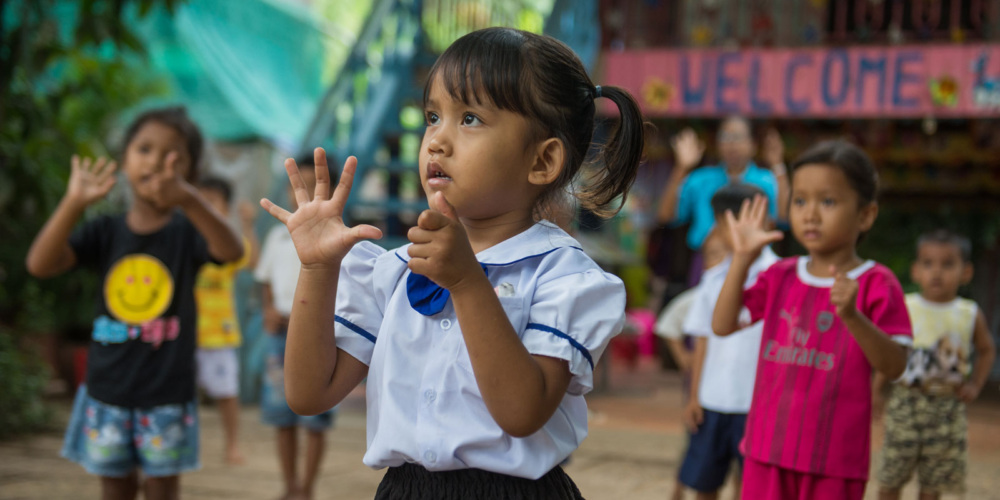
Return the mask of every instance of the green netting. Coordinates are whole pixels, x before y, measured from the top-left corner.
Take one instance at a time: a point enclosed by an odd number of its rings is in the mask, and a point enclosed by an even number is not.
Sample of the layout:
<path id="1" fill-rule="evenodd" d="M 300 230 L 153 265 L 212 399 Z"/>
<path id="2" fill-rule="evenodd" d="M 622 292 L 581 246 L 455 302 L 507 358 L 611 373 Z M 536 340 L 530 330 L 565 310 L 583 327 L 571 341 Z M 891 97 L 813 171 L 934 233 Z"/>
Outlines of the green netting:
<path id="1" fill-rule="evenodd" d="M 209 137 L 234 140 L 261 136 L 288 148 L 298 143 L 331 77 L 342 63 L 353 41 L 356 27 L 324 22 L 318 15 L 295 4 L 260 0 L 235 1 L 217 0 L 188 0 L 171 16 L 162 11 L 156 12 L 137 23 L 137 29 L 145 42 L 154 68 L 164 74 L 171 83 L 169 94 L 146 101 L 143 107 L 179 102 L 186 105 Z M 361 15 L 348 16 L 345 21 L 362 17 L 366 2 L 350 2 L 352 11 Z M 334 3 L 349 4 L 348 1 L 320 3 L 325 8 Z"/>

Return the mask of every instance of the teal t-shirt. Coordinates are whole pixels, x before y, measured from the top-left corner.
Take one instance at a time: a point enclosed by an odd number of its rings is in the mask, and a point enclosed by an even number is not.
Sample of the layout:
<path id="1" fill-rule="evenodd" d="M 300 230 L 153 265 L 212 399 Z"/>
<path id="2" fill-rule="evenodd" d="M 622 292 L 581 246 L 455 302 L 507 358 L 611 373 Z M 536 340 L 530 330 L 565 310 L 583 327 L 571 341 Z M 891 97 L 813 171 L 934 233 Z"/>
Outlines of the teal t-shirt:
<path id="1" fill-rule="evenodd" d="M 714 214 L 710 200 L 717 190 L 730 182 L 724 166 L 717 165 L 699 168 L 691 172 L 685 180 L 680 191 L 676 216 L 672 224 L 676 226 L 691 223 L 687 234 L 687 245 L 694 250 L 699 250 L 715 222 Z M 769 198 L 769 211 L 773 219 L 777 220 L 777 182 L 773 173 L 769 170 L 758 167 L 751 161 L 741 176 L 743 182 L 754 185 L 762 189 Z"/>

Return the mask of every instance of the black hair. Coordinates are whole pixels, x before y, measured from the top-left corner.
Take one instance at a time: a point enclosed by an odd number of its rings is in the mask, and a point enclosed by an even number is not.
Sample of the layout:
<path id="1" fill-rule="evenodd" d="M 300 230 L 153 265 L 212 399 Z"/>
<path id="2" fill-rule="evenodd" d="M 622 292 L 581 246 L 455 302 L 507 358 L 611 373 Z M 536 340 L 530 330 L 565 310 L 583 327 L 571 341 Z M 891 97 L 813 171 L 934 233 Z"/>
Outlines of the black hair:
<path id="1" fill-rule="evenodd" d="M 807 150 L 794 161 L 789 168 L 790 174 L 789 178 L 793 179 L 796 171 L 803 166 L 810 164 L 820 164 L 832 166 L 842 171 L 847 179 L 852 189 L 857 193 L 860 207 L 877 201 L 879 186 L 879 179 L 878 174 L 869 156 L 860 148 L 844 140 L 839 139 L 819 142 Z"/>
<path id="2" fill-rule="evenodd" d="M 221 194 L 226 204 L 231 203 L 232 191 L 230 183 L 222 178 L 209 176 L 201 179 L 198 184 L 199 187 L 205 189 L 215 191 Z"/>
<path id="3" fill-rule="evenodd" d="M 617 105 L 621 117 L 609 140 L 599 152 L 593 177 L 575 194 L 583 207 L 606 218 L 619 211 L 635 178 L 644 147 L 644 122 L 637 103 L 626 90 L 611 86 L 595 87 L 580 60 L 570 48 L 554 38 L 509 28 L 488 28 L 470 33 L 457 40 L 439 57 L 430 71 L 424 90 L 424 103 L 426 107 L 433 81 L 440 75 L 450 97 L 465 103 L 490 103 L 500 109 L 517 113 L 529 119 L 536 127 L 531 131 L 540 141 L 553 136 L 563 142 L 567 155 L 560 176 L 546 188 L 536 204 L 536 209 L 550 205 L 577 175 L 590 149 L 594 131 L 597 97 L 608 98 Z M 620 195 L 622 203 L 617 207 L 607 207 Z"/>
<path id="4" fill-rule="evenodd" d="M 713 212 L 716 217 L 722 216 L 727 211 L 731 211 L 734 215 L 738 214 L 744 201 L 751 200 L 756 196 L 766 196 L 766 193 L 760 188 L 754 185 L 746 183 L 735 183 L 728 184 L 717 190 L 711 199 L 711 204 Z"/>
<path id="5" fill-rule="evenodd" d="M 917 249 L 919 253 L 920 246 L 926 243 L 931 243 L 951 245 L 958 249 L 963 262 L 968 263 L 972 261 L 972 245 L 969 239 L 962 235 L 945 228 L 939 228 L 924 233 L 919 236 L 917 240 Z"/>
<path id="6" fill-rule="evenodd" d="M 122 157 L 135 136 L 144 125 L 150 122 L 157 122 L 175 129 L 185 140 L 191 162 L 187 180 L 192 183 L 198 176 L 203 149 L 203 138 L 199 128 L 189 117 L 184 107 L 177 106 L 149 110 L 136 117 L 126 129 L 122 146 Z"/>

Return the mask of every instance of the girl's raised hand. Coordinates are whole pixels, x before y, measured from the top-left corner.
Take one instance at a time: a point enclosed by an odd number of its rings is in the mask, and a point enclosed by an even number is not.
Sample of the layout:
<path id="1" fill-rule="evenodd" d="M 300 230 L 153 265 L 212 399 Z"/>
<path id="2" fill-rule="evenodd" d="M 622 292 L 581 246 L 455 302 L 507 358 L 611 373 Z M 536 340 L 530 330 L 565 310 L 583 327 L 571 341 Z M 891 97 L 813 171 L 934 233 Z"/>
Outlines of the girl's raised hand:
<path id="1" fill-rule="evenodd" d="M 759 195 L 750 200 L 743 200 L 738 217 L 733 215 L 731 211 L 727 211 L 725 215 L 728 223 L 733 245 L 733 252 L 737 254 L 756 255 L 767 245 L 783 239 L 784 234 L 780 231 L 766 229 L 768 198 Z"/>
<path id="2" fill-rule="evenodd" d="M 73 155 L 71 159 L 71 172 L 68 183 L 66 197 L 84 206 L 88 206 L 101 199 L 109 192 L 116 182 L 115 172 L 117 166 L 115 161 L 108 161 L 106 157 L 101 157 L 94 161 L 90 157 L 81 158 L 77 155 Z"/>
<path id="3" fill-rule="evenodd" d="M 450 290 L 461 286 L 465 278 L 483 275 L 463 226 L 459 220 L 454 208 L 449 204 L 441 192 L 435 192 L 429 201 L 430 208 L 420 214 L 417 225 L 408 231 L 408 239 L 413 243 L 408 249 L 410 260 L 408 266 L 413 273 L 424 275 L 443 288 Z"/>
<path id="4" fill-rule="evenodd" d="M 298 207 L 292 214 L 267 199 L 261 199 L 261 206 L 286 226 L 292 239 L 302 266 L 318 268 L 331 267 L 339 268 L 341 260 L 355 244 L 365 239 L 378 239 L 382 237 L 381 230 L 369 225 L 346 226 L 343 220 L 343 211 L 351 189 L 357 165 L 357 159 L 352 156 L 346 160 L 338 185 L 330 197 L 330 180 L 325 151 L 321 148 L 315 148 L 314 153 L 316 184 L 312 199 L 294 161 L 291 157 L 284 162 Z"/>
<path id="5" fill-rule="evenodd" d="M 147 198 L 157 206 L 164 209 L 179 206 L 192 198 L 195 188 L 188 183 L 181 171 L 180 156 L 177 152 L 169 152 L 165 158 L 163 168 L 154 173 L 141 189 L 145 192 Z"/>

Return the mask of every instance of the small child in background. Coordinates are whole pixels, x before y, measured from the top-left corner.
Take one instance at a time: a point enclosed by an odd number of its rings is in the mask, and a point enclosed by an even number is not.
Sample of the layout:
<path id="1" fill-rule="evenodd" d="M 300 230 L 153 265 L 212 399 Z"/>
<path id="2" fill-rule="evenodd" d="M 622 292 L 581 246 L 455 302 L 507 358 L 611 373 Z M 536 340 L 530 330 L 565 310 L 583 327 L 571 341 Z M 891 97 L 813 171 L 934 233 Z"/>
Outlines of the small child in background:
<path id="1" fill-rule="evenodd" d="M 78 389 L 61 454 L 100 478 L 103 499 L 134 499 L 142 488 L 145 498 L 179 499 L 180 473 L 199 468 L 199 437 L 195 382 L 196 311 L 194 288 L 197 271 L 205 262 L 231 262 L 243 257 L 240 241 L 221 216 L 193 186 L 202 152 L 202 135 L 181 107 L 143 112 L 125 131 L 121 165 L 133 196 L 125 214 L 99 216 L 72 230 L 87 208 L 105 197 L 116 182 L 116 163 L 74 156 L 66 194 L 30 247 L 26 264 L 31 275 L 41 278 L 53 277 L 79 266 L 100 274 L 103 280 L 102 294 L 96 297 L 97 309 L 88 356 L 86 382 Z"/>
<path id="2" fill-rule="evenodd" d="M 300 416 L 289 408 L 285 395 L 284 366 L 287 329 L 300 268 L 300 263 L 289 232 L 284 225 L 276 225 L 267 234 L 255 273 L 256 280 L 261 284 L 264 330 L 268 334 L 261 400 L 261 418 L 264 423 L 277 428 L 277 441 L 278 457 L 285 486 L 284 500 L 308 499 L 313 497 L 313 491 L 324 453 L 326 433 L 333 424 L 334 410 L 330 409 L 314 416 Z M 311 193 L 316 183 L 315 165 L 311 156 L 305 155 L 299 161 L 301 177 Z M 306 429 L 306 451 L 303 475 L 300 481 L 297 470 L 298 427 Z M 293 188 L 288 186 L 289 199 L 293 209 L 297 206 Z"/>
<path id="3" fill-rule="evenodd" d="M 197 276 L 195 291 L 198 314 L 198 347 L 197 351 L 198 383 L 208 396 L 217 402 L 221 415 L 224 433 L 225 461 L 230 464 L 242 464 L 244 459 L 238 445 L 239 405 L 237 398 L 239 390 L 239 365 L 237 352 L 241 342 L 241 333 L 235 307 L 233 291 L 236 274 L 244 268 L 253 268 L 256 264 L 258 245 L 253 225 L 257 212 L 251 204 L 244 202 L 239 207 L 244 254 L 240 261 L 217 265 L 209 262 L 203 265 Z M 230 213 L 232 191 L 229 183 L 219 178 L 204 178 L 199 183 L 198 188 L 203 197 L 228 221 Z"/>
<path id="4" fill-rule="evenodd" d="M 879 498 L 883 500 L 899 500 L 902 488 L 917 471 L 921 500 L 939 499 L 942 493 L 960 493 L 964 491 L 967 465 L 967 436 L 966 403 L 975 400 L 986 381 L 995 357 L 995 348 L 984 315 L 975 302 L 958 296 L 959 287 L 972 280 L 971 245 L 969 239 L 942 228 L 922 235 L 917 241 L 917 257 L 911 267 L 911 279 L 920 286 L 920 291 L 906 296 L 906 303 L 913 326 L 914 348 L 910 353 L 907 369 L 892 387 L 885 416 L 885 438 L 878 478 L 881 485 Z M 888 380 L 885 376 L 876 373 L 874 394 L 876 407 L 881 407 L 882 390 Z M 977 362 L 972 366 L 973 352 Z"/>
<path id="5" fill-rule="evenodd" d="M 808 251 L 808 256 L 785 258 L 759 274 L 754 285 L 744 291 L 748 272 L 757 255 L 767 244 L 782 239 L 782 232 L 768 230 L 766 198 L 759 197 L 742 205 L 738 218 L 727 212 L 734 254 L 713 315 L 712 330 L 718 335 L 728 335 L 740 329 L 739 317 L 744 306 L 750 311 L 752 321 L 764 320 L 754 392 L 741 451 L 745 454 L 742 499 L 861 500 L 864 495 L 870 464 L 871 395 L 873 370 L 894 379 L 905 371 L 907 346 L 912 343 L 911 327 L 900 284 L 894 274 L 884 266 L 859 257 L 855 248 L 862 235 L 870 230 L 877 216 L 878 174 L 865 152 L 846 141 L 824 141 L 809 149 L 792 164 L 790 222 L 795 239 Z"/>
<path id="6" fill-rule="evenodd" d="M 723 261 L 704 271 L 683 326 L 685 332 L 695 337 L 691 379 L 691 398 L 684 412 L 685 425 L 691 434 L 688 449 L 680 469 L 680 480 L 684 485 L 697 491 L 697 498 L 701 500 L 715 499 L 727 476 L 730 464 L 735 460 L 741 470 L 743 457 L 739 449 L 752 399 L 763 322 L 750 323 L 746 310 L 742 314 L 740 336 L 720 337 L 713 334 L 711 322 L 716 303 L 730 266 L 730 260 L 727 255 Z M 711 203 L 716 220 L 715 229 L 726 248 L 731 248 L 731 235 L 726 212 L 737 212 L 743 203 L 765 195 L 764 191 L 754 185 L 740 183 L 723 186 L 712 196 Z M 755 282 L 757 275 L 779 260 L 769 247 L 764 247 L 750 267 L 745 284 L 747 288 Z M 736 498 L 739 498 L 740 480 L 736 480 Z"/>
<path id="7" fill-rule="evenodd" d="M 659 336 L 664 339 L 672 357 L 676 363 L 682 378 L 682 403 L 685 408 L 690 398 L 691 380 L 692 349 L 691 338 L 683 331 L 683 325 L 695 295 L 696 287 L 682 292 L 670 300 L 658 318 L 653 331 Z M 713 267 L 725 259 L 728 251 L 725 241 L 720 237 L 718 231 L 712 230 L 706 238 L 702 248 L 703 262 L 707 269 Z M 679 500 L 683 499 L 684 484 L 680 481 L 679 473 L 674 490 L 670 498 L 674 500 Z M 682 462 L 687 453 L 686 447 L 681 450 L 678 463 Z"/>

